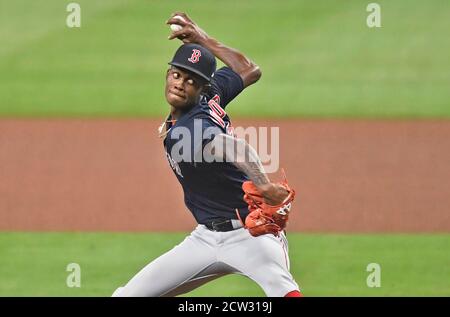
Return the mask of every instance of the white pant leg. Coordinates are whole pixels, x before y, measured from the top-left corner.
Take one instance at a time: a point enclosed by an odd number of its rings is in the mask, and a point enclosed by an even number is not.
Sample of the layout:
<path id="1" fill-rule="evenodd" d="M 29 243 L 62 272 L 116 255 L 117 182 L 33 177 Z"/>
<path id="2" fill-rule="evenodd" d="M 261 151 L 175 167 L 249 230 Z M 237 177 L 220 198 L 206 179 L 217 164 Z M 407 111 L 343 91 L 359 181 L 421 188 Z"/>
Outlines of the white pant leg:
<path id="1" fill-rule="evenodd" d="M 267 296 L 272 297 L 281 297 L 294 290 L 300 290 L 298 285 L 289 271 L 289 262 L 287 240 L 283 233 L 278 237 L 268 234 L 257 237 L 252 237 L 247 230 L 243 229 L 227 232 L 224 240 L 227 242 L 221 250 L 219 260 L 235 268 L 248 277 L 255 281 L 264 291 Z"/>
<path id="2" fill-rule="evenodd" d="M 157 297 L 162 296 L 176 289 L 216 262 L 216 250 L 214 245 L 215 240 L 198 227 L 184 241 L 166 253 L 157 258 L 145 267 L 124 286 L 119 288 L 114 292 L 113 296 Z"/>
<path id="3" fill-rule="evenodd" d="M 176 296 L 187 293 L 207 283 L 216 279 L 232 273 L 237 273 L 235 269 L 221 262 L 217 262 L 195 276 L 185 283 L 173 290 L 168 293 L 164 294 L 164 297 L 171 297 Z"/>

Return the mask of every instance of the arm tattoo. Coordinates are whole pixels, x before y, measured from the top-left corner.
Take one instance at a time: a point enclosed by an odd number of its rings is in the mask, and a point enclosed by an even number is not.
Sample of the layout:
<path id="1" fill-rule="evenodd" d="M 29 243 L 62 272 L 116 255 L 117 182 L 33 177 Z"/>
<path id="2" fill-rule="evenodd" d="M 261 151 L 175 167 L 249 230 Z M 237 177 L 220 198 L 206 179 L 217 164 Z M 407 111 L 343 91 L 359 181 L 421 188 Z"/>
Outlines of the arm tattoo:
<path id="1" fill-rule="evenodd" d="M 207 145 L 209 153 L 219 160 L 225 159 L 226 161 L 231 163 L 248 176 L 253 182 L 257 186 L 269 183 L 269 179 L 265 173 L 262 163 L 255 149 L 248 144 L 245 140 L 235 138 L 231 136 L 223 134 L 219 134 Z"/>

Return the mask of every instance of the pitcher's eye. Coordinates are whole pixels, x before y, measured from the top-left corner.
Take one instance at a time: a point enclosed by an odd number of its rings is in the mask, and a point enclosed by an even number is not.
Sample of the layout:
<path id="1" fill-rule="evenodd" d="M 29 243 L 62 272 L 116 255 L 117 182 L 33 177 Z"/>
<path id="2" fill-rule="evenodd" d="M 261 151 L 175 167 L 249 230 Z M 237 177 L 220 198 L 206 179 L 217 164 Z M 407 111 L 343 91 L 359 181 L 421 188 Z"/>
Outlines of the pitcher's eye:
<path id="1" fill-rule="evenodd" d="M 194 85 L 194 80 L 192 79 L 188 79 L 187 82 L 189 85 Z"/>
<path id="2" fill-rule="evenodd" d="M 180 76 L 180 74 L 176 72 L 173 73 L 173 78 L 176 79 L 178 79 Z"/>

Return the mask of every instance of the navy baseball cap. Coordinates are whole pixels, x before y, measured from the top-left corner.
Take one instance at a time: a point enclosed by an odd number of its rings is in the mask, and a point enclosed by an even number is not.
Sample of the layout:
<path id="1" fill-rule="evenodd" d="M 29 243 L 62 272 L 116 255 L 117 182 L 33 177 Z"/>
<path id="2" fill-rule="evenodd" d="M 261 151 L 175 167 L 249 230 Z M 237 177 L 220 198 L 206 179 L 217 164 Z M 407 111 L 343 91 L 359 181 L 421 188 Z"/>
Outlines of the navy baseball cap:
<path id="1" fill-rule="evenodd" d="M 213 54 L 209 50 L 202 46 L 197 44 L 188 43 L 183 45 L 178 48 L 171 62 L 167 63 L 169 64 L 194 73 L 209 82 L 211 79 L 216 69 L 216 60 Z"/>

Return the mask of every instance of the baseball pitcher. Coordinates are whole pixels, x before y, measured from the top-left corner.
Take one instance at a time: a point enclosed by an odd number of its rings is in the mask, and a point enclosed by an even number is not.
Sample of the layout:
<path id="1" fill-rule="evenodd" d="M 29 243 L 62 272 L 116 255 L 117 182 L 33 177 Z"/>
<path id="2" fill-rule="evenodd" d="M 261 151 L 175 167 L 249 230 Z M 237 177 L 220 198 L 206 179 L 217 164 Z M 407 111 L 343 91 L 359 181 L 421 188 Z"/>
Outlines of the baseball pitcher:
<path id="1" fill-rule="evenodd" d="M 256 282 L 264 291 L 267 296 L 285 297 L 301 297 L 298 285 L 289 271 L 288 247 L 285 230 L 295 192 L 288 185 L 286 180 L 276 183 L 271 182 L 265 173 L 256 151 L 244 140 L 234 137 L 230 119 L 224 108 L 242 91 L 259 80 L 261 72 L 258 66 L 237 50 L 226 46 L 208 35 L 184 13 L 176 12 L 166 23 L 174 26 L 169 39 L 178 39 L 183 42 L 174 55 L 166 74 L 165 96 L 170 108 L 170 114 L 161 126 L 159 131 L 169 164 L 183 189 L 185 204 L 199 224 L 183 242 L 147 265 L 124 286 L 117 289 L 112 296 L 174 296 L 188 292 L 214 279 L 232 273 L 244 275 Z M 220 59 L 226 66 L 216 70 L 216 58 Z"/>

